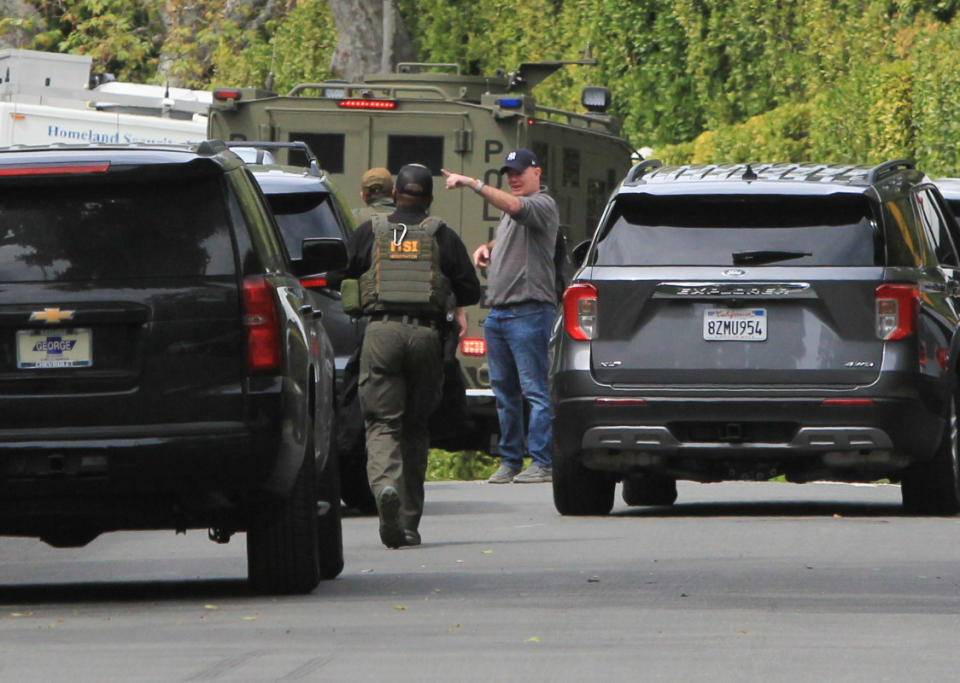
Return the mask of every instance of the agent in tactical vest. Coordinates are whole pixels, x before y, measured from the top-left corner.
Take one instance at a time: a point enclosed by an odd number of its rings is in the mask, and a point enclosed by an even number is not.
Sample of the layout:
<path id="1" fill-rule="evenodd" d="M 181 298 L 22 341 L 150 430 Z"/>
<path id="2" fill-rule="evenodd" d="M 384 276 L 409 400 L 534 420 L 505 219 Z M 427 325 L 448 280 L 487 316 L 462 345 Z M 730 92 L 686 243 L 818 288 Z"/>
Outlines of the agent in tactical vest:
<path id="1" fill-rule="evenodd" d="M 349 264 L 346 277 L 359 279 L 359 304 L 369 317 L 360 354 L 359 397 L 364 416 L 368 456 L 367 475 L 378 507 L 381 541 L 389 548 L 420 544 L 419 524 L 422 513 L 429 438 L 427 423 L 440 398 L 443 379 L 442 336 L 451 326 L 461 334 L 466 330 L 464 307 L 478 302 L 481 288 L 466 248 L 455 232 L 438 219 L 426 217 L 432 198 L 432 174 L 424 165 L 407 165 L 399 170 L 393 192 L 398 209 L 389 216 L 379 216 L 360 225 L 348 243 Z"/>

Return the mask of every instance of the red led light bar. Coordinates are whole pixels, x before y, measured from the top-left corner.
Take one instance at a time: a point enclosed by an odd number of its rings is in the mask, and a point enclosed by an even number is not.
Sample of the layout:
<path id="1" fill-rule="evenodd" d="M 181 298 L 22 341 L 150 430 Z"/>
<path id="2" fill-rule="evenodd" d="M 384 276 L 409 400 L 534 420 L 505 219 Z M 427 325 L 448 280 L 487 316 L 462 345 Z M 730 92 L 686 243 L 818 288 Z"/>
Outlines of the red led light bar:
<path id="1" fill-rule="evenodd" d="M 103 173 L 109 169 L 109 162 L 98 162 L 94 163 L 58 164 L 33 164 L 29 165 L 0 167 L 0 176 L 37 176 L 60 175 L 90 173 Z"/>
<path id="2" fill-rule="evenodd" d="M 345 99 L 338 102 L 339 108 L 356 109 L 367 109 L 388 110 L 395 109 L 397 102 L 390 100 L 352 99 Z"/>
<path id="3" fill-rule="evenodd" d="M 213 90 L 213 98 L 222 101 L 233 101 L 240 100 L 242 96 L 241 90 L 236 88 L 218 88 Z"/>
<path id="4" fill-rule="evenodd" d="M 481 338 L 463 338 L 461 341 L 461 353 L 465 356 L 484 356 L 486 353 L 486 347 L 485 340 Z"/>
<path id="5" fill-rule="evenodd" d="M 327 287 L 327 278 L 318 276 L 310 276 L 306 277 L 300 278 L 301 285 L 306 288 L 323 288 Z"/>

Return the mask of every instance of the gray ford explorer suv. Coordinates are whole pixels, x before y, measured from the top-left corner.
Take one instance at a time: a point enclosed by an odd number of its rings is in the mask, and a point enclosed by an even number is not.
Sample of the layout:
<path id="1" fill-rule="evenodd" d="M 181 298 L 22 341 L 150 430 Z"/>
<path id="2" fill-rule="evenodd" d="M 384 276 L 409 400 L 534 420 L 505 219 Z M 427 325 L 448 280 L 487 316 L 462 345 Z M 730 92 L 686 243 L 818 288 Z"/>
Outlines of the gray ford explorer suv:
<path id="1" fill-rule="evenodd" d="M 0 151 L 0 535 L 36 536 L 55 546 L 82 546 L 104 531 L 148 529 L 208 529 L 210 539 L 224 544 L 237 532 L 246 532 L 249 583 L 259 592 L 305 593 L 343 569 L 337 461 L 331 446 L 334 403 L 334 350 L 300 280 L 289 273 L 291 263 L 264 199 L 246 166 L 218 140 L 192 148 L 153 146 L 64 146 Z M 347 256 L 341 242 L 303 244 L 304 257 L 318 271 L 342 266 Z"/>
<path id="2" fill-rule="evenodd" d="M 960 300 L 960 234 L 936 187 L 910 161 L 896 160 L 875 166 L 779 164 L 665 167 L 650 159 L 635 166 L 611 198 L 591 242 L 576 249 L 583 262 L 564 295 L 562 319 L 551 345 L 551 393 L 555 414 L 554 501 L 561 514 L 606 514 L 612 508 L 615 483 L 622 479 L 624 501 L 631 505 L 668 505 L 675 502 L 677 478 L 704 482 L 784 476 L 789 481 L 873 481 L 884 477 L 901 482 L 904 507 L 920 514 L 955 514 L 960 508 L 957 420 L 957 331 Z"/>

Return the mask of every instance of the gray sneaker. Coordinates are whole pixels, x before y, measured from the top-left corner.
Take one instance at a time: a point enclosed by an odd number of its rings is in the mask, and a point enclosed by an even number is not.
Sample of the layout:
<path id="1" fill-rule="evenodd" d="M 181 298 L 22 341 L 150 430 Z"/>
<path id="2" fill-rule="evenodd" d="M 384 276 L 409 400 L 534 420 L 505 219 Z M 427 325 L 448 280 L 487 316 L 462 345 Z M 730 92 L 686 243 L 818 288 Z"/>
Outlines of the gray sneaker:
<path id="1" fill-rule="evenodd" d="M 505 484 L 513 481 L 515 476 L 520 473 L 520 468 L 515 468 L 505 464 L 501 464 L 497 470 L 488 478 L 487 482 L 494 484 Z"/>
<path id="2" fill-rule="evenodd" d="M 524 471 L 516 475 L 512 481 L 515 483 L 544 483 L 552 481 L 552 467 L 543 467 L 536 465 L 532 465 Z"/>

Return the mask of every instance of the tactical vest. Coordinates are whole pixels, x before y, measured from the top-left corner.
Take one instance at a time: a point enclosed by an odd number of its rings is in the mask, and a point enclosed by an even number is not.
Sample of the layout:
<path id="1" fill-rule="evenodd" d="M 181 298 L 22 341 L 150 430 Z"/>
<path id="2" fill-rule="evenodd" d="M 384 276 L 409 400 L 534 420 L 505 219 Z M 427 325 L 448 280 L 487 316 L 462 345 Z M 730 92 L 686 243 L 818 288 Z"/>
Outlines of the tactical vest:
<path id="1" fill-rule="evenodd" d="M 358 226 L 367 220 L 371 220 L 374 215 L 381 213 L 389 215 L 396 210 L 396 206 L 393 200 L 388 197 L 382 197 L 369 204 L 352 211 L 355 222 Z"/>
<path id="2" fill-rule="evenodd" d="M 389 223 L 385 214 L 376 214 L 371 218 L 374 236 L 370 268 L 360 276 L 360 294 L 363 313 L 393 312 L 444 317 L 455 308 L 455 300 L 449 280 L 441 271 L 439 248 L 435 235 L 442 223 L 439 218 L 429 217 L 415 227 L 399 223 Z"/>

